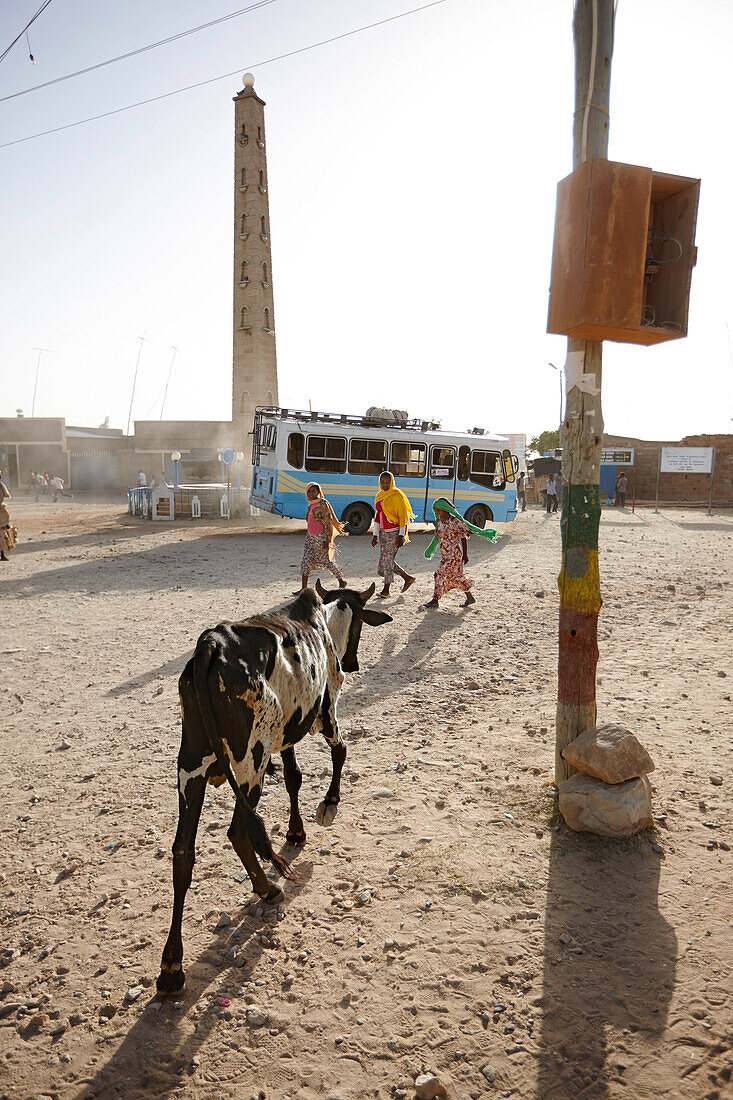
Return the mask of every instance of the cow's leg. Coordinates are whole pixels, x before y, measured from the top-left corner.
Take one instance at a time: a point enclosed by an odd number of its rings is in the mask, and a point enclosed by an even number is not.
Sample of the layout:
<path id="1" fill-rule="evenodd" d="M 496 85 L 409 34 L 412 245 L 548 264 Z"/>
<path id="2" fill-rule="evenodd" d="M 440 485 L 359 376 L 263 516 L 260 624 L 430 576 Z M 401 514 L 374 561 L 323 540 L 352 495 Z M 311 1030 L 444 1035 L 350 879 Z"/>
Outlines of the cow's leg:
<path id="1" fill-rule="evenodd" d="M 283 899 L 284 895 L 283 891 L 267 877 L 259 863 L 251 842 L 246 832 L 243 812 L 237 803 L 227 836 L 243 864 L 251 881 L 253 889 L 263 900 L 270 904 L 274 904 Z M 250 804 L 256 804 L 257 799 L 249 797 Z"/>
<path id="2" fill-rule="evenodd" d="M 286 788 L 290 799 L 290 819 L 286 838 L 289 844 L 299 846 L 305 844 L 306 836 L 302 819 L 299 808 L 298 796 L 302 781 L 302 773 L 297 764 L 293 747 L 282 750 L 283 769 Z"/>
<path id="3" fill-rule="evenodd" d="M 318 807 L 316 816 L 317 824 L 324 826 L 330 826 L 336 817 L 340 795 L 340 782 L 342 769 L 346 758 L 346 749 L 340 734 L 336 712 L 336 694 L 332 695 L 328 687 L 324 694 L 323 703 L 320 717 L 324 736 L 331 749 L 332 763 L 332 779 L 325 797 Z"/>
<path id="4" fill-rule="evenodd" d="M 163 951 L 161 969 L 157 982 L 158 993 L 170 995 L 182 993 L 185 987 L 185 976 L 182 966 L 183 951 L 181 926 L 185 897 L 191 881 L 195 857 L 195 839 L 206 787 L 206 780 L 202 775 L 187 781 L 185 798 L 179 790 L 179 821 L 173 848 L 173 872 L 174 898 L 172 919 L 169 935 Z"/>

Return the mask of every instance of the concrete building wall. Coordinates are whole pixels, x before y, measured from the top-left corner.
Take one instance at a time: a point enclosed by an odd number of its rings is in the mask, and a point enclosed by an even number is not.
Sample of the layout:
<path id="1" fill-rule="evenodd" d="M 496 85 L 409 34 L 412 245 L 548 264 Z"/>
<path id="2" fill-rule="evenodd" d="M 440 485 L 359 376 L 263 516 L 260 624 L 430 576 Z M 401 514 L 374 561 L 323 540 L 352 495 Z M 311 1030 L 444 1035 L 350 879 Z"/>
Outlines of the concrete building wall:
<path id="1" fill-rule="evenodd" d="M 66 481 L 69 476 L 68 457 L 66 453 L 66 439 L 65 422 L 63 418 L 0 417 L 0 468 L 10 489 L 27 486 L 30 469 L 61 476 Z"/>
<path id="2" fill-rule="evenodd" d="M 235 97 L 234 172 L 233 329 L 232 415 L 235 439 L 233 445 L 250 459 L 251 441 L 248 435 L 252 428 L 254 409 L 257 405 L 278 403 L 273 283 L 264 109 L 265 103 L 254 93 L 253 78 L 245 73 L 243 90 Z"/>
<path id="3" fill-rule="evenodd" d="M 733 434 L 709 435 L 690 435 L 679 440 L 649 441 L 628 437 L 604 434 L 603 446 L 607 448 L 634 448 L 636 452 L 636 497 L 640 500 L 653 501 L 656 496 L 657 474 L 661 447 L 714 447 L 716 451 L 715 469 L 713 485 L 713 500 L 720 503 L 733 505 Z M 698 503 L 708 502 L 710 490 L 710 475 L 662 473 L 659 479 L 659 500 L 663 502 Z M 629 469 L 627 474 L 631 483 L 633 475 Z"/>

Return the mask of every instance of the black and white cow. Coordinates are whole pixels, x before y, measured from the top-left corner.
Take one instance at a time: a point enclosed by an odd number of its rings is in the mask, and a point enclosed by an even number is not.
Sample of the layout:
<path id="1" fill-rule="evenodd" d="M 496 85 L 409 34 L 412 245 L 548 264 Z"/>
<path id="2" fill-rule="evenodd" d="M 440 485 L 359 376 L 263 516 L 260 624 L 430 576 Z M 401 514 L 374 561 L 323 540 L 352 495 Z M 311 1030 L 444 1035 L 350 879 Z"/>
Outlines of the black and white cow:
<path id="1" fill-rule="evenodd" d="M 340 798 L 340 776 L 347 753 L 339 732 L 336 708 L 345 673 L 358 670 L 357 652 L 363 623 L 376 626 L 392 621 L 390 615 L 365 608 L 376 585 L 361 593 L 347 589 L 328 592 L 317 581 L 316 592 L 307 588 L 293 601 L 278 610 L 236 623 L 224 623 L 203 633 L 178 683 L 183 717 L 182 739 L 178 760 L 179 823 L 173 846 L 174 906 L 171 926 L 156 987 L 160 993 L 179 994 L 185 986 L 181 929 L 184 900 L 191 881 L 195 855 L 195 839 L 207 782 L 217 786 L 228 780 L 235 794 L 235 809 L 228 835 L 250 878 L 255 892 L 271 904 L 282 898 L 282 890 L 265 876 L 256 855 L 272 862 L 286 878 L 296 878 L 287 861 L 275 853 L 260 814 L 255 813 L 270 755 L 281 752 L 290 812 L 287 842 L 302 846 L 306 838 L 297 800 L 302 779 L 293 748 L 309 731 L 321 730 L 332 751 L 332 780 L 316 814 L 319 825 L 332 825 Z"/>

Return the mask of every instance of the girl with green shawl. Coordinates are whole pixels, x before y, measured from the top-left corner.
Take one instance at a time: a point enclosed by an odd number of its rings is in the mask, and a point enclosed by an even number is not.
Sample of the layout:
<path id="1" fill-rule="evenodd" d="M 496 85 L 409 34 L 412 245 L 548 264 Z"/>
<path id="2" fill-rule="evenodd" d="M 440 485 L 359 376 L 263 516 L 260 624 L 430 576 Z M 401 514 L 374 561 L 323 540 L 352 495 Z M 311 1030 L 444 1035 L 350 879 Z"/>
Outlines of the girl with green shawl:
<path id="1" fill-rule="evenodd" d="M 435 536 L 425 551 L 425 557 L 431 560 L 439 546 L 441 553 L 441 562 L 435 573 L 435 584 L 433 598 L 425 606 L 429 608 L 437 608 L 442 595 L 454 588 L 461 588 L 466 594 L 464 606 L 472 605 L 476 600 L 470 590 L 475 582 L 464 574 L 464 565 L 468 562 L 467 541 L 472 533 L 493 542 L 500 537 L 500 533 L 492 528 L 481 529 L 467 522 L 446 498 L 438 498 L 433 505 L 436 528 Z"/>

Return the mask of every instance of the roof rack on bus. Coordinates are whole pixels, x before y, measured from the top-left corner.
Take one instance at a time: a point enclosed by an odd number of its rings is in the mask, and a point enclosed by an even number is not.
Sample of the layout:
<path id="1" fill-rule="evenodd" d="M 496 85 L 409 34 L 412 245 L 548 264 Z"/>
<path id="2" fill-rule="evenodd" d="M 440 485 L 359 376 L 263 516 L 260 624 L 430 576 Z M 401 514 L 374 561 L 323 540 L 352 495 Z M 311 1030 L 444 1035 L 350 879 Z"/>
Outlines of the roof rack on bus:
<path id="1" fill-rule="evenodd" d="M 404 420 L 350 414 L 326 413 L 317 411 L 292 409 L 272 406 L 256 406 L 255 415 L 260 419 L 264 416 L 285 420 L 294 420 L 306 422 L 363 427 L 401 429 L 415 431 L 432 431 L 439 430 L 441 426 L 439 422 L 415 418 Z"/>

